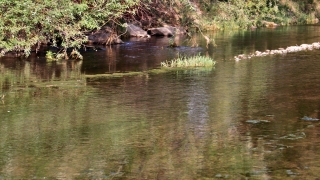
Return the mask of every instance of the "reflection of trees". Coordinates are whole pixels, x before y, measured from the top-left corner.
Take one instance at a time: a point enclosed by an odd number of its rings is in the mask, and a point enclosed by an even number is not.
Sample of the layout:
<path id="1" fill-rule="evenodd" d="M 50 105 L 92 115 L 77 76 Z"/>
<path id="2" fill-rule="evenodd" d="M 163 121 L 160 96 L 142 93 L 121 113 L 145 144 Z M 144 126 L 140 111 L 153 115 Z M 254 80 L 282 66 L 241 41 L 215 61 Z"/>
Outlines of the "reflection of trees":
<path id="1" fill-rule="evenodd" d="M 175 36 L 174 39 L 180 46 L 180 43 L 182 47 L 174 48 L 168 48 L 169 44 L 170 38 L 166 37 L 137 38 L 130 38 L 130 41 L 125 42 L 124 44 L 106 47 L 105 51 L 99 51 L 91 53 L 84 53 L 84 58 L 89 60 L 83 62 L 84 64 L 82 71 L 88 74 L 98 74 L 119 72 L 138 71 L 146 71 L 151 69 L 160 67 L 161 62 L 175 58 L 180 55 L 194 55 L 200 53 L 200 48 L 192 48 L 184 46 L 184 36 Z"/>
<path id="2" fill-rule="evenodd" d="M 230 177 L 238 177 L 240 173 L 245 173 L 261 161 L 251 155 L 249 150 L 239 138 L 239 133 L 235 126 L 230 124 L 229 114 L 233 113 L 232 108 L 236 104 L 228 103 L 216 105 L 212 102 L 221 102 L 231 94 L 232 90 L 220 92 L 220 88 L 225 88 L 225 83 L 219 84 L 217 78 L 214 87 L 208 88 L 208 84 L 204 83 L 199 76 L 210 76 L 210 71 L 197 74 L 170 73 L 157 75 L 145 75 L 112 79 L 84 88 L 40 88 L 36 90 L 38 95 L 34 97 L 27 91 L 22 91 L 21 95 L 18 100 L 10 95 L 4 104 L 14 104 L 15 114 L 6 112 L 13 109 L 5 105 L 2 112 L 6 121 L 1 123 L 0 135 L 1 139 L 0 167 L 4 173 L 4 177 L 32 177 L 73 178 L 77 177 L 86 179 L 90 178 L 117 177 L 154 179 L 158 178 L 171 179 L 191 179 L 204 176 L 213 177 L 217 174 L 226 174 Z M 221 76 L 220 81 L 225 77 Z"/>
<path id="3" fill-rule="evenodd" d="M 220 96 L 212 98 L 206 93 L 211 92 L 204 83 L 192 77 L 179 79 L 171 78 L 173 76 L 163 75 L 163 78 L 156 78 L 153 76 L 142 76 L 134 78 L 127 78 L 121 83 L 112 84 L 115 89 L 108 93 L 112 93 L 113 91 L 122 92 L 118 95 L 108 96 L 108 102 L 116 102 L 120 99 L 124 105 L 118 114 L 123 114 L 128 113 L 129 119 L 138 120 L 136 130 L 133 129 L 132 135 L 127 134 L 128 136 L 126 148 L 128 147 L 127 155 L 130 154 L 127 158 L 128 164 L 124 165 L 124 172 L 129 173 L 128 177 L 150 178 L 152 179 L 159 178 L 188 179 L 199 176 L 200 178 L 202 173 L 213 177 L 217 174 L 221 173 L 230 177 L 237 177 L 241 174 L 251 173 L 252 167 L 254 166 L 265 174 L 265 166 L 263 162 L 263 155 L 259 153 L 251 153 L 251 147 L 247 147 L 239 138 L 239 133 L 235 126 L 230 124 L 231 121 L 225 121 L 224 117 L 228 117 L 228 107 L 219 106 L 218 111 L 214 109 L 213 102 L 218 101 L 225 98 L 221 92 L 217 92 Z M 110 90 L 110 86 L 104 86 L 105 90 Z M 236 104 L 229 104 L 231 109 Z M 113 107 L 113 103 L 106 103 Z M 257 146 L 261 148 L 263 143 Z M 224 92 L 226 96 L 229 92 Z M 217 117 L 217 119 L 212 119 L 212 117 Z M 248 143 L 252 142 L 248 138 Z M 259 158 L 254 157 L 259 154 Z"/>
<path id="4" fill-rule="evenodd" d="M 1 89 L 12 90 L 17 90 L 17 88 L 27 88 L 31 86 L 45 86 L 50 84 L 50 83 L 56 86 L 57 81 L 59 85 L 66 85 L 69 83 L 76 83 L 72 85 L 84 83 L 84 79 L 80 72 L 81 65 L 81 61 L 77 62 L 75 61 L 71 61 L 59 63 L 47 64 L 43 64 L 26 61 L 16 61 L 12 60 L 14 63 L 11 62 L 7 64 L 5 63 L 0 64 L 1 66 L 1 70 L 0 85 Z M 4 86 L 10 86 L 9 89 Z"/>
<path id="5" fill-rule="evenodd" d="M 308 44 L 319 41 L 318 34 L 319 32 L 318 27 L 298 26 L 286 26 L 282 27 L 278 27 L 274 29 L 264 28 L 253 30 L 227 31 L 219 31 L 214 33 L 210 32 L 206 34 L 211 39 L 215 40 L 216 47 L 211 46 L 208 50 L 209 54 L 217 61 L 228 60 L 234 60 L 234 56 L 242 54 L 248 54 L 253 53 L 256 51 L 261 51 L 283 48 L 290 46 L 302 44 Z M 196 42 L 202 47 L 206 47 L 206 41 L 200 34 L 195 36 Z"/>
<path id="6" fill-rule="evenodd" d="M 46 86 L 56 81 L 75 83 L 74 79 L 81 78 L 81 74 L 78 70 L 81 64 L 61 64 L 42 67 L 31 62 L 20 62 L 16 64 L 4 63 L 0 65 L 0 89 L 10 92 L 0 107 L 1 118 L 0 123 L 0 162 L 1 176 L 9 179 L 17 178 L 44 177 L 72 179 L 109 179 L 113 178 L 134 179 L 194 179 L 224 177 L 232 179 L 243 178 L 263 179 L 287 177 L 285 169 L 289 169 L 307 177 L 317 177 L 319 158 L 318 147 L 318 124 L 296 120 L 301 115 L 313 115 L 318 118 L 319 81 L 306 71 L 317 72 L 318 62 L 312 58 L 319 56 L 315 53 L 308 56 L 304 56 L 294 63 L 283 63 L 286 59 L 282 57 L 276 60 L 266 58 L 241 62 L 225 61 L 219 62 L 214 70 L 194 71 L 190 74 L 180 71 L 161 74 L 142 74 L 137 76 L 109 79 L 102 82 L 91 82 L 86 86 Z M 306 134 L 306 139 L 291 140 L 278 138 L 293 133 L 298 129 Z M 124 51 L 114 48 L 105 52 L 110 58 L 116 59 Z M 271 122 L 263 124 L 249 124 L 244 121 L 251 119 L 266 119 Z M 108 61 L 103 58 L 103 63 L 111 70 L 115 70 L 116 61 Z M 42 85 L 33 82 L 41 80 Z M 29 87 L 24 84 L 36 84 Z M 275 115 L 269 118 L 264 115 Z M 232 48 L 225 50 L 232 52 Z M 14 83 L 19 82 L 19 86 Z"/>
<path id="7" fill-rule="evenodd" d="M 1 176 L 11 179 L 32 178 L 39 178 L 44 175 L 41 168 L 48 168 L 48 156 L 53 157 L 58 157 L 65 153 L 65 147 L 75 143 L 72 136 L 77 137 L 79 134 L 69 131 L 76 125 L 79 114 L 82 114 L 82 104 L 86 97 L 82 96 L 84 92 L 85 83 L 84 79 L 80 73 L 81 62 L 71 61 L 59 64 L 47 64 L 35 63 L 32 61 L 16 61 L 11 59 L 10 61 L 1 63 L 0 80 L 0 88 L 2 92 L 6 94 L 0 109 L 3 121 L 0 122 L 0 139 L 1 143 L 0 158 L 0 162 Z M 80 110 L 75 113 L 75 109 Z"/>

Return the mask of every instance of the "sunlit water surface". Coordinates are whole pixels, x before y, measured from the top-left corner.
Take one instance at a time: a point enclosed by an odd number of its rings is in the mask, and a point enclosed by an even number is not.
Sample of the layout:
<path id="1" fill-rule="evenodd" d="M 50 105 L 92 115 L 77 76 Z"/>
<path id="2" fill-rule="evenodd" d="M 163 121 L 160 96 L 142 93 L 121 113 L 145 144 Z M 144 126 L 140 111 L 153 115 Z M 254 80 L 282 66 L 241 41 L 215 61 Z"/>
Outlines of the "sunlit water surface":
<path id="1" fill-rule="evenodd" d="M 27 59 L 4 58 L 0 59 L 0 95 L 5 95 L 0 101 L 0 179 L 216 179 L 220 178 L 235 179 L 314 179 L 320 176 L 320 124 L 316 119 L 320 118 L 320 50 L 249 59 L 237 62 L 233 60 L 234 55 L 320 41 L 320 26 L 294 26 L 250 31 L 209 33 L 208 36 L 215 39 L 216 47 L 210 44 L 207 51 L 205 41 L 198 35 L 187 41 L 185 37 L 175 37 L 181 47 L 172 49 L 167 47 L 169 38 L 127 39 L 124 44 L 107 47 L 103 50 L 84 52 L 84 60 L 53 63 L 46 63 L 42 56 L 38 57 L 34 55 Z M 86 79 L 85 75 L 120 72 L 143 71 L 159 67 L 161 62 L 182 55 L 192 55 L 200 53 L 211 56 L 218 62 L 214 68 L 167 71 L 163 73 L 141 73 L 140 75 L 92 80 Z M 315 121 L 302 120 L 305 116 Z M 198 47 L 189 47 L 198 43 Z"/>

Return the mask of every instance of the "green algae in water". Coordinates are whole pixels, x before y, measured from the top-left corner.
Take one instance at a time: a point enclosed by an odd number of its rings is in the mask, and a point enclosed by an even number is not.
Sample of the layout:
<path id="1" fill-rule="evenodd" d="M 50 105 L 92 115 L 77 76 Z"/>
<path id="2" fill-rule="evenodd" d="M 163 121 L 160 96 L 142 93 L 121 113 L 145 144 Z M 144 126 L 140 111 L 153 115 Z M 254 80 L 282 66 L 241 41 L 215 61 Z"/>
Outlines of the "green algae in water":
<path id="1" fill-rule="evenodd" d="M 105 79 L 120 78 L 134 76 L 145 76 L 151 74 L 161 74 L 171 72 L 175 72 L 178 76 L 181 75 L 190 75 L 197 76 L 206 75 L 210 73 L 214 68 L 212 67 L 198 67 L 190 68 L 192 67 L 180 68 L 167 68 L 163 67 L 163 68 L 156 69 L 152 69 L 147 71 L 134 72 L 114 73 L 98 74 L 88 75 L 84 75 L 87 80 L 90 81 L 97 81 Z"/>

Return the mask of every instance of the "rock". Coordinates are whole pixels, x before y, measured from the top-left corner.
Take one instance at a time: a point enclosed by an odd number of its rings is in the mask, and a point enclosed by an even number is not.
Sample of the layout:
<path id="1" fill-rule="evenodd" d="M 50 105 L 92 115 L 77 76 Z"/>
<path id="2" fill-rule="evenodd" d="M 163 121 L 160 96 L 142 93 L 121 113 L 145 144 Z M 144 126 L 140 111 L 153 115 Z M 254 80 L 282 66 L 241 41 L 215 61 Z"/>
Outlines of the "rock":
<path id="1" fill-rule="evenodd" d="M 289 134 L 281 137 L 278 139 L 281 139 L 294 140 L 306 138 L 306 134 L 303 132 L 297 132 L 293 134 Z"/>
<path id="2" fill-rule="evenodd" d="M 169 29 L 165 27 L 160 27 L 158 28 L 152 28 L 148 29 L 147 33 L 148 31 L 148 35 L 149 34 L 153 36 L 173 36 L 174 34 L 174 32 Z"/>
<path id="3" fill-rule="evenodd" d="M 106 26 L 105 26 L 101 28 L 101 29 L 91 33 L 91 34 L 88 35 L 89 44 L 118 44 L 123 43 L 123 42 L 110 27 Z"/>
<path id="4" fill-rule="evenodd" d="M 135 25 L 131 24 L 127 24 L 127 28 L 126 26 L 127 32 L 128 32 L 130 36 L 135 37 L 149 37 L 148 33 L 146 33 L 148 32 L 139 27 Z"/>
<path id="5" fill-rule="evenodd" d="M 290 176 L 298 175 L 300 173 L 294 172 L 291 170 L 286 170 L 286 174 Z"/>
<path id="6" fill-rule="evenodd" d="M 279 25 L 273 22 L 266 21 L 262 21 L 263 25 L 268 28 L 274 28 L 278 26 L 279 26 Z"/>
<path id="7" fill-rule="evenodd" d="M 302 119 L 301 117 L 301 120 L 310 121 L 318 121 L 319 119 L 318 118 L 314 118 L 306 116 L 305 115 Z"/>
<path id="8" fill-rule="evenodd" d="M 255 54 L 256 56 L 260 56 L 261 52 L 260 51 L 256 51 Z"/>
<path id="9" fill-rule="evenodd" d="M 264 123 L 268 123 L 271 121 L 265 120 L 248 120 L 245 122 L 253 124 Z"/>
<path id="10" fill-rule="evenodd" d="M 307 128 L 315 128 L 315 126 L 313 125 L 308 125 Z"/>
<path id="11" fill-rule="evenodd" d="M 252 25 L 250 28 L 252 30 L 258 29 L 257 28 L 257 27 Z"/>
<path id="12" fill-rule="evenodd" d="M 316 43 L 312 43 L 313 48 L 318 49 L 320 49 L 320 43 L 318 42 L 314 42 Z"/>
<path id="13" fill-rule="evenodd" d="M 150 28 L 147 30 L 148 34 L 155 36 L 173 36 L 177 34 L 186 34 L 186 30 L 185 29 L 181 27 L 165 26 L 164 27 L 152 28 Z"/>

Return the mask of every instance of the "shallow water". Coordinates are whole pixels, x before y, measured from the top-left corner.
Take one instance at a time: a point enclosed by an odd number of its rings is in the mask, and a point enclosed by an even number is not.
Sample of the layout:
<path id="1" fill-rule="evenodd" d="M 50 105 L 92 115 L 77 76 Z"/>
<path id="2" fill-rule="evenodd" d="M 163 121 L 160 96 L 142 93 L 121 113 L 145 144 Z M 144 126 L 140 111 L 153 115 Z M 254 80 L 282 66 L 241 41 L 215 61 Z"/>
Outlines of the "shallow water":
<path id="1" fill-rule="evenodd" d="M 72 61 L 46 64 L 43 58 L 34 56 L 26 60 L 7 58 L 0 59 L 0 93 L 5 95 L 0 102 L 0 179 L 192 179 L 216 179 L 220 178 L 235 179 L 314 179 L 319 177 L 320 167 L 320 125 L 318 121 L 308 121 L 301 119 L 305 116 L 319 120 L 320 100 L 320 50 L 295 53 L 279 56 L 258 57 L 237 62 L 232 59 L 234 55 L 320 41 L 320 26 L 295 26 L 251 31 L 210 33 L 218 46 L 209 45 L 208 51 L 201 36 L 194 36 L 192 40 L 176 39 L 182 47 L 173 49 L 167 48 L 168 38 L 128 39 L 125 44 L 108 47 L 104 50 L 85 52 L 83 62 Z M 161 61 L 168 60 L 179 55 L 190 55 L 200 53 L 210 55 L 218 62 L 214 68 L 204 69 L 169 71 L 165 73 L 144 73 L 140 75 L 101 79 L 97 81 L 87 81 L 84 74 L 93 74 L 136 71 L 143 71 L 159 67 Z M 198 47 L 190 48 L 197 41 Z"/>

